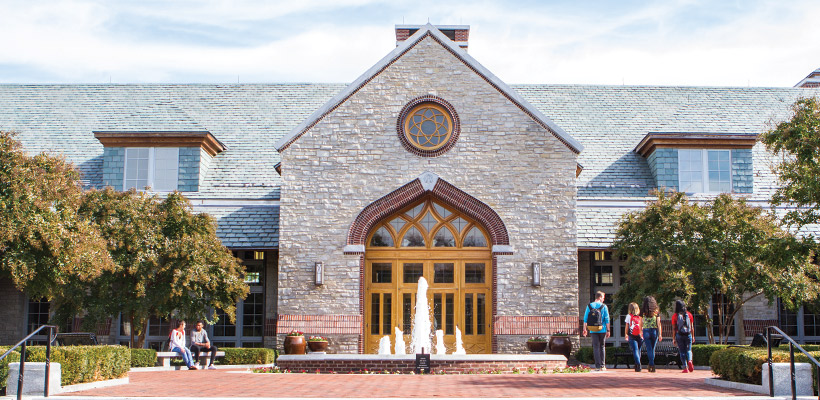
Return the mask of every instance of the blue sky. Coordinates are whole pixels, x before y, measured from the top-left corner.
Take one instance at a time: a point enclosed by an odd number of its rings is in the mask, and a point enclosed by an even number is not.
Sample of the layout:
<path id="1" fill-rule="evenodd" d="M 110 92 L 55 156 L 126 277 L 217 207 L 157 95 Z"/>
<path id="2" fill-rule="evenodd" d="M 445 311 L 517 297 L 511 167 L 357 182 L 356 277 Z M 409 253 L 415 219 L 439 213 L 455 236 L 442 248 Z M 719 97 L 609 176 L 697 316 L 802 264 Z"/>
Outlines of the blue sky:
<path id="1" fill-rule="evenodd" d="M 460 1 L 302 0 L 280 1 L 157 1 L 153 0 L 105 1 L 83 0 L 48 1 L 0 0 L 0 83 L 120 83 L 351 82 L 395 46 L 394 24 L 471 24 L 470 53 L 503 80 L 514 83 L 758 86 L 791 86 L 820 66 L 820 29 L 816 28 L 820 5 L 817 0 L 777 1 Z"/>

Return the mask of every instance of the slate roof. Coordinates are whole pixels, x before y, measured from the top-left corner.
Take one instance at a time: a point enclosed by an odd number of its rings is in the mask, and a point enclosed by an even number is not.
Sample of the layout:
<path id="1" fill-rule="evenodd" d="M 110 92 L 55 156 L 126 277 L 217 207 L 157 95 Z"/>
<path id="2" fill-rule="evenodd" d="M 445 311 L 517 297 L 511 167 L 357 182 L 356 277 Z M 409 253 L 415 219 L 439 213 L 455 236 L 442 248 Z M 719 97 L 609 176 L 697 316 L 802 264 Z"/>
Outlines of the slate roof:
<path id="1" fill-rule="evenodd" d="M 30 152 L 48 151 L 63 154 L 80 168 L 89 186 L 102 185 L 102 146 L 92 135 L 93 130 L 208 130 L 228 148 L 214 159 L 199 192 L 188 195 L 194 199 L 278 200 L 280 179 L 273 166 L 280 161 L 274 144 L 348 85 L 342 84 L 309 84 L 155 85 L 0 85 L 0 129 L 19 131 L 18 137 Z M 789 116 L 789 107 L 798 97 L 820 95 L 819 89 L 783 88 L 615 86 L 575 85 L 510 85 L 520 96 L 584 146 L 578 162 L 585 167 L 578 181 L 578 200 L 645 199 L 654 182 L 645 159 L 632 151 L 647 132 L 761 133 L 773 122 Z M 278 208 L 253 207 L 223 208 L 205 207 L 220 220 L 219 235 L 229 247 L 274 247 L 278 245 Z M 599 247 L 611 242 L 611 230 L 605 229 L 616 220 L 615 211 L 578 205 L 578 247 Z M 765 151 L 759 145 L 754 148 L 755 185 L 753 199 L 768 199 L 775 183 Z"/>

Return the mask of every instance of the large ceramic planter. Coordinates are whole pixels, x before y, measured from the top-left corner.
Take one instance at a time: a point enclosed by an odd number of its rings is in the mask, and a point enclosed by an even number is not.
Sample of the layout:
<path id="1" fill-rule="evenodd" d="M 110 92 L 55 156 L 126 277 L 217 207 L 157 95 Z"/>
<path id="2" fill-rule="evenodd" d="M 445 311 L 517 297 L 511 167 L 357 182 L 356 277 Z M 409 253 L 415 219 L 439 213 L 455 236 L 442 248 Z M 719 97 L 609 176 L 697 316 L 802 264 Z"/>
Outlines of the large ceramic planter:
<path id="1" fill-rule="evenodd" d="M 526 343 L 527 347 L 530 352 L 542 353 L 545 352 L 548 343 L 545 341 L 527 341 Z"/>
<path id="2" fill-rule="evenodd" d="M 569 336 L 551 336 L 549 342 L 549 350 L 550 354 L 559 354 L 563 355 L 569 359 L 572 349 L 572 343 Z"/>
<path id="3" fill-rule="evenodd" d="M 328 347 L 328 341 L 308 341 L 307 344 L 311 352 L 326 352 Z"/>
<path id="4" fill-rule="evenodd" d="M 285 336 L 284 347 L 285 354 L 305 354 L 306 346 L 306 342 L 305 337 L 300 335 L 301 336 Z"/>

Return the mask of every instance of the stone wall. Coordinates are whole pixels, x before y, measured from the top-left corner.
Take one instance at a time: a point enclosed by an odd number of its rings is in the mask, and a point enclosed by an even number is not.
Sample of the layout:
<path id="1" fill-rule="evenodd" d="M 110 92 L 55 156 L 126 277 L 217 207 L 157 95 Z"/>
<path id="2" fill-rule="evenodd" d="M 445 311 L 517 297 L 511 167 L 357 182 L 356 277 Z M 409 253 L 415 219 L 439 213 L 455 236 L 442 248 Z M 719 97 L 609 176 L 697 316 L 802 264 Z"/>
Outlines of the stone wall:
<path id="1" fill-rule="evenodd" d="M 3 302 L 3 306 L 0 309 L 0 339 L 0 345 L 13 345 L 26 336 L 26 311 L 27 299 L 25 295 L 16 288 L 11 280 L 4 278 L 0 278 L 0 298 Z"/>
<path id="2" fill-rule="evenodd" d="M 319 314 L 360 315 L 360 256 L 343 255 L 350 225 L 365 206 L 429 171 L 493 208 L 506 224 L 515 255 L 498 257 L 496 301 L 498 315 L 578 315 L 578 273 L 575 214 L 575 181 L 576 155 L 558 140 L 435 41 L 427 37 L 367 84 L 282 152 L 282 179 L 280 228 L 279 314 Z M 461 137 L 452 149 L 439 157 L 425 158 L 412 155 L 400 143 L 396 130 L 397 117 L 405 103 L 424 95 L 439 96 L 453 105 L 461 121 Z M 532 262 L 542 262 L 542 287 L 531 287 L 529 267 Z M 313 280 L 313 266 L 318 260 L 325 264 L 325 285 L 315 286 Z"/>

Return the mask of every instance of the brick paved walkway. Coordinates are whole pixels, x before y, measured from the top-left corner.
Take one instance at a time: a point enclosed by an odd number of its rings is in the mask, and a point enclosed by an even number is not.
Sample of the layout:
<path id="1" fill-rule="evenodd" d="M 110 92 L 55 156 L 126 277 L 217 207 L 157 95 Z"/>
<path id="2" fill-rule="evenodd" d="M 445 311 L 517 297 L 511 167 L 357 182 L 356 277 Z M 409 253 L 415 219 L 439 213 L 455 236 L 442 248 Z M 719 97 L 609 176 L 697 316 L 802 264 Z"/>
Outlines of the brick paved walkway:
<path id="1" fill-rule="evenodd" d="M 712 376 L 710 371 L 698 371 L 683 375 L 677 370 L 661 370 L 654 374 L 642 373 L 622 369 L 599 373 L 531 375 L 448 375 L 444 376 L 386 375 L 264 374 L 239 373 L 231 370 L 131 372 L 129 385 L 97 389 L 66 394 L 70 396 L 154 397 L 340 397 L 359 398 L 412 397 L 443 397 L 448 398 L 481 397 L 585 397 L 593 396 L 610 397 L 677 397 L 748 396 L 752 393 L 709 386 L 703 383 L 704 378 Z"/>

